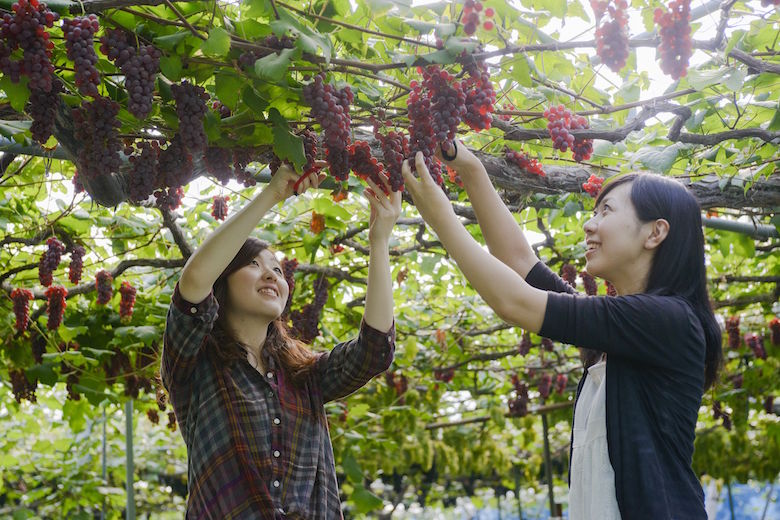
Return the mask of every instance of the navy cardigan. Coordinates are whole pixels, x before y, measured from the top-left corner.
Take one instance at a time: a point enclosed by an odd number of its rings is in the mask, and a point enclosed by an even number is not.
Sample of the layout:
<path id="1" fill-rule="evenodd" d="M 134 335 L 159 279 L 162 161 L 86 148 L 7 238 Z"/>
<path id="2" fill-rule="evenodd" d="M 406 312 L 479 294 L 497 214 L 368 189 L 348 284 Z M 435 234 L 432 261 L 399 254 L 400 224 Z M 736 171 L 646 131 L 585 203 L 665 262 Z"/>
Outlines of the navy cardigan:
<path id="1" fill-rule="evenodd" d="M 696 424 L 703 391 L 706 343 L 703 329 L 694 309 L 681 297 L 644 294 L 613 297 L 582 296 L 539 261 L 525 279 L 532 286 L 549 291 L 545 316 L 540 335 L 558 341 L 607 353 L 606 390 L 606 421 L 609 458 L 615 473 L 616 498 L 623 519 L 706 519 L 702 486 L 691 468 Z"/>

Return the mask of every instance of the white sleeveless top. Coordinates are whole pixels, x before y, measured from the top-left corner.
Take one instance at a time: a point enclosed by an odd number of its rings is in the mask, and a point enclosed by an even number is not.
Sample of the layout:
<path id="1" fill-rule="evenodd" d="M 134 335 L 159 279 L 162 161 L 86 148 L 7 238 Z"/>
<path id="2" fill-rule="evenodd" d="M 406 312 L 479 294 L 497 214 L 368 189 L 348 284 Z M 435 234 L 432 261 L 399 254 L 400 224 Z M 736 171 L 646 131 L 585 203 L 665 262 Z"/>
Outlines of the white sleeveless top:
<path id="1" fill-rule="evenodd" d="M 571 472 L 571 481 L 569 493 L 569 520 L 620 520 L 621 516 L 619 511 L 615 493 L 615 475 L 609 459 L 606 432 L 606 361 L 602 360 L 589 368 L 574 413 Z"/>

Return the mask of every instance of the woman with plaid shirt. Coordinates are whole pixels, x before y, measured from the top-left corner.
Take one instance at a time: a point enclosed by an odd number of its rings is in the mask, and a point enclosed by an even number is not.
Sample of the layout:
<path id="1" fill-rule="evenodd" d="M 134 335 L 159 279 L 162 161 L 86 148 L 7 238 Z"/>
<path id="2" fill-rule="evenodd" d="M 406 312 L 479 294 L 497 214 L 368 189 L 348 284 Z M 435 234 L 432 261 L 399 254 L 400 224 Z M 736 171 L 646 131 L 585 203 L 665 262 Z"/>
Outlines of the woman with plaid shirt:
<path id="1" fill-rule="evenodd" d="M 369 233 L 370 252 L 364 317 L 357 337 L 335 346 L 329 353 L 315 353 L 289 336 L 282 317 L 290 291 L 280 264 L 266 243 L 248 236 L 272 207 L 292 195 L 298 174 L 283 164 L 260 194 L 212 233 L 187 261 L 173 295 L 166 325 L 161 373 L 188 450 L 188 519 L 214 518 L 219 519 L 342 518 L 334 459 L 323 403 L 349 395 L 390 366 L 394 352 L 393 303 L 388 251 L 389 237 L 400 212 L 401 192 L 387 194 L 370 180 L 366 194 L 371 206 Z M 323 177 L 312 175 L 302 181 L 298 191 L 316 188 Z"/>

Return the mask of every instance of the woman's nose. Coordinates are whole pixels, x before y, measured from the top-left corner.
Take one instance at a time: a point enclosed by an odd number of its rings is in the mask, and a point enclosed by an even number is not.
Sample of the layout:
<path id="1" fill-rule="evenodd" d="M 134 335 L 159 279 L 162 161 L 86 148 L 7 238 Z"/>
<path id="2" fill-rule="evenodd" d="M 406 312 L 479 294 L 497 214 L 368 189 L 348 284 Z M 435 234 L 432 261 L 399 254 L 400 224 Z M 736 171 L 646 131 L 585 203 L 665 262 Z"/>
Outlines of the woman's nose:
<path id="1" fill-rule="evenodd" d="M 596 228 L 596 216 L 591 216 L 585 223 L 583 227 L 583 228 L 586 233 L 590 233 L 595 232 Z"/>

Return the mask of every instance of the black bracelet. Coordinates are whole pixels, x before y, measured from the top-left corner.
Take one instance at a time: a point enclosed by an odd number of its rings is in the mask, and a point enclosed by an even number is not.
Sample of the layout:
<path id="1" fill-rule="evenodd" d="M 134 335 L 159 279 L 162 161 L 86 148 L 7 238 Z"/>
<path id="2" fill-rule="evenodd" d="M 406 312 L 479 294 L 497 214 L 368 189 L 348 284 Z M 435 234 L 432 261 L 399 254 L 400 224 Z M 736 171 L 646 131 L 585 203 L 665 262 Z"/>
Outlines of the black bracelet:
<path id="1" fill-rule="evenodd" d="M 452 161 L 456 159 L 458 150 L 456 141 L 452 141 L 452 143 L 454 150 L 453 155 L 449 156 L 443 147 L 441 147 L 441 154 L 444 159 L 448 161 Z"/>

